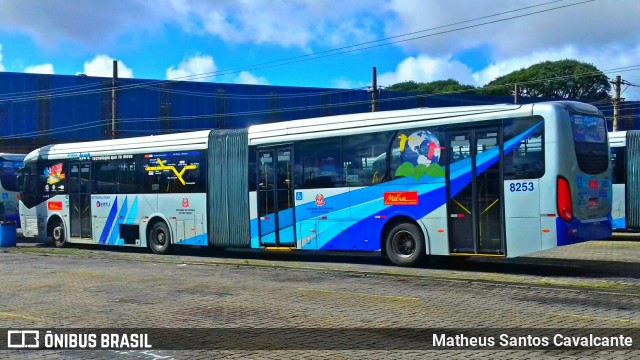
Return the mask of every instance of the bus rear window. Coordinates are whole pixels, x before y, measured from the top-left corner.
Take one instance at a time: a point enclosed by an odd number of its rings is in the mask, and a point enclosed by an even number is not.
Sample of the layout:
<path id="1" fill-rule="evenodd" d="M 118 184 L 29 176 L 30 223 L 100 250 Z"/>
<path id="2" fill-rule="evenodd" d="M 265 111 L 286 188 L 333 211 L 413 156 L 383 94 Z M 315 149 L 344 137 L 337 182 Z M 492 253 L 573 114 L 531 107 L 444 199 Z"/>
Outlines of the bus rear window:
<path id="1" fill-rule="evenodd" d="M 604 119 L 601 117 L 596 117 L 581 115 L 572 115 L 571 119 L 574 138 L 574 142 L 601 143 L 606 143 L 606 128 Z"/>
<path id="2" fill-rule="evenodd" d="M 601 117 L 573 114 L 571 117 L 571 122 L 574 138 L 574 142 L 578 166 L 582 172 L 589 174 L 598 174 L 606 171 L 609 165 L 610 158 L 610 154 L 607 142 L 607 136 L 605 120 Z"/>

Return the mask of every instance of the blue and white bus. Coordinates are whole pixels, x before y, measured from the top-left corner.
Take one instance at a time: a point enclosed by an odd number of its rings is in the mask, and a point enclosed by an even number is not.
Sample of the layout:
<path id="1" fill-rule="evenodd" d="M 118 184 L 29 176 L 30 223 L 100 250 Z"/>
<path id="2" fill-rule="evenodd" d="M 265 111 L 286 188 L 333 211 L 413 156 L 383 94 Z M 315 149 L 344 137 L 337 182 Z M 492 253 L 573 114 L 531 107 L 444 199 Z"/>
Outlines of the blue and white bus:
<path id="1" fill-rule="evenodd" d="M 50 236 L 57 246 L 82 243 L 148 247 L 161 255 L 180 245 L 247 248 L 381 252 L 397 265 L 414 265 L 427 255 L 476 255 L 512 257 L 588 240 L 608 238 L 611 234 L 611 173 L 607 132 L 603 116 L 593 105 L 563 101 L 523 105 L 499 105 L 420 109 L 354 114 L 258 125 L 238 130 L 209 130 L 165 135 L 47 146 L 27 154 L 21 180 L 21 220 L 25 236 Z"/>
<path id="2" fill-rule="evenodd" d="M 628 131 L 618 131 L 609 133 L 611 152 L 611 158 L 613 171 L 612 178 L 613 185 L 612 190 L 612 208 L 613 228 L 617 231 L 636 231 L 640 230 L 640 192 L 637 190 L 640 189 L 640 131 L 634 130 Z"/>
<path id="3" fill-rule="evenodd" d="M 13 221 L 19 224 L 19 216 L 18 207 L 19 209 L 17 182 L 18 171 L 23 165 L 24 154 L 0 153 L 0 221 Z"/>

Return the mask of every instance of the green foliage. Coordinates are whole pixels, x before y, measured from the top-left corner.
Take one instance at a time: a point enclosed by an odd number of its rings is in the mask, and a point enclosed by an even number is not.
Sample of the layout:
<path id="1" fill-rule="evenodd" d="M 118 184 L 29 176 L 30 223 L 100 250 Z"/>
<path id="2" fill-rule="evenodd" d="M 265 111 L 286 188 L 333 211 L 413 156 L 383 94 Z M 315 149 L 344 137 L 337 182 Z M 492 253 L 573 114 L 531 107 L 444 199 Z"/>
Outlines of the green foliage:
<path id="1" fill-rule="evenodd" d="M 418 181 L 423 175 L 427 173 L 427 165 L 423 164 L 418 164 L 414 169 L 414 175 L 413 173 L 414 180 Z"/>
<path id="2" fill-rule="evenodd" d="M 475 94 L 497 95 L 514 95 L 515 89 L 515 84 L 518 84 L 519 95 L 529 97 L 546 97 L 562 99 L 568 98 L 575 99 L 601 100 L 610 98 L 611 85 L 606 75 L 594 66 L 590 64 L 580 62 L 576 60 L 567 59 L 558 61 L 547 61 L 514 71 L 506 75 L 499 77 L 480 88 L 469 85 L 463 85 L 453 79 L 433 81 L 426 83 L 420 83 L 413 81 L 406 81 L 389 86 L 385 90 L 419 93 L 439 94 L 465 92 L 473 89 Z"/>
<path id="3" fill-rule="evenodd" d="M 433 163 L 429 165 L 427 169 L 426 174 L 431 177 L 445 177 L 445 172 L 443 168 L 438 164 L 437 163 Z"/>
<path id="4" fill-rule="evenodd" d="M 409 162 L 405 162 L 398 167 L 395 174 L 396 177 L 413 177 L 417 181 L 426 174 L 430 177 L 444 177 L 445 173 L 444 169 L 437 163 L 433 163 L 428 166 L 424 164 L 419 164 L 416 166 Z"/>
<path id="5" fill-rule="evenodd" d="M 407 162 L 406 162 L 402 164 L 397 168 L 395 176 L 398 177 L 402 177 L 413 176 L 414 171 L 414 167 L 411 163 Z"/>
<path id="6" fill-rule="evenodd" d="M 528 68 L 524 68 L 498 78 L 490 82 L 481 89 L 481 93 L 492 95 L 513 95 L 515 91 L 515 84 L 518 84 L 519 96 L 536 97 L 548 97 L 561 99 L 565 98 L 580 99 L 608 99 L 611 88 L 608 77 L 593 65 L 573 60 L 567 59 L 559 61 L 548 61 L 533 65 Z"/>
<path id="7" fill-rule="evenodd" d="M 413 81 L 406 81 L 392 85 L 386 88 L 386 90 L 393 91 L 398 91 L 420 93 L 428 93 L 433 94 L 462 92 L 475 89 L 475 87 L 471 85 L 464 85 L 453 79 L 446 80 L 440 80 L 427 83 L 420 83 Z"/>

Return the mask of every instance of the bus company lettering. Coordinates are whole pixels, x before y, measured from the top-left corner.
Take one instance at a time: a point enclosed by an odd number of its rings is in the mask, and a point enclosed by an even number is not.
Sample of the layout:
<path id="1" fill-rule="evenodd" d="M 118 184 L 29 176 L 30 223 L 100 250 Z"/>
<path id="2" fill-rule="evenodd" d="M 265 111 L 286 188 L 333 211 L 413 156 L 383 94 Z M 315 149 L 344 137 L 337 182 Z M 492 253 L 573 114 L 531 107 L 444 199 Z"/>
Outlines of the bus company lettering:
<path id="1" fill-rule="evenodd" d="M 51 201 L 47 203 L 47 206 L 48 210 L 59 211 L 63 210 L 62 209 L 62 202 L 60 201 Z"/>
<path id="2" fill-rule="evenodd" d="M 96 207 L 98 208 L 103 207 L 109 207 L 111 206 L 111 202 L 103 201 L 96 201 Z"/>
<path id="3" fill-rule="evenodd" d="M 392 192 L 384 192 L 384 205 L 418 205 L 418 191 L 394 191 Z"/>

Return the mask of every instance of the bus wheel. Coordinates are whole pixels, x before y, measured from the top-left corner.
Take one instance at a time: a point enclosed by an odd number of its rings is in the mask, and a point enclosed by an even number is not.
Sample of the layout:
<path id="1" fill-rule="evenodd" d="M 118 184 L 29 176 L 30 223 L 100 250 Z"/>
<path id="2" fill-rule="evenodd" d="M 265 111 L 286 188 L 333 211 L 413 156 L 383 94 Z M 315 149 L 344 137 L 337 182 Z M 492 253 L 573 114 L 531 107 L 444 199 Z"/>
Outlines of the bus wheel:
<path id="1" fill-rule="evenodd" d="M 56 219 L 51 228 L 51 236 L 55 247 L 60 248 L 66 246 L 67 242 L 66 240 L 64 227 L 62 221 Z"/>
<path id="2" fill-rule="evenodd" d="M 415 266 L 423 259 L 425 252 L 425 243 L 423 234 L 417 225 L 409 223 L 401 223 L 396 225 L 388 232 L 385 243 L 385 247 L 388 258 L 394 264 L 400 266 Z"/>
<path id="3" fill-rule="evenodd" d="M 153 227 L 149 233 L 148 239 L 150 248 L 154 253 L 162 255 L 170 253 L 171 243 L 171 238 L 168 226 L 163 222 L 156 222 Z"/>

